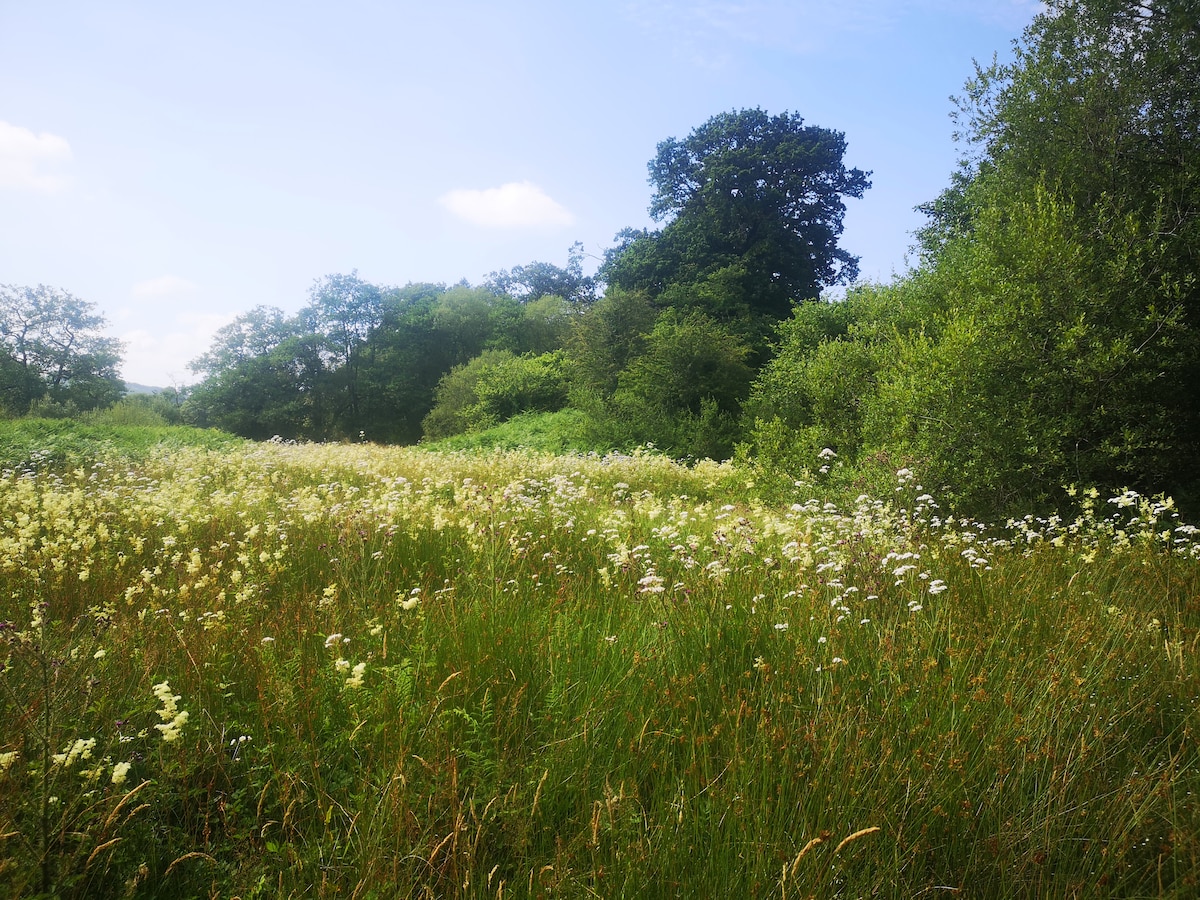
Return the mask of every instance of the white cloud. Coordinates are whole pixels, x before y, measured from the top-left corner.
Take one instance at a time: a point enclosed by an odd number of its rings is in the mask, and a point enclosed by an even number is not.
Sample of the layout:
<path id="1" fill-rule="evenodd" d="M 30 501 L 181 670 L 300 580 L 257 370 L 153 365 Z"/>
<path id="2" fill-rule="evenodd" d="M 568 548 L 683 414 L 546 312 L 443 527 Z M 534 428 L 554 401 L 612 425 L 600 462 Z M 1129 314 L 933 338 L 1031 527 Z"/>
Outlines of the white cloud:
<path id="1" fill-rule="evenodd" d="M 152 331 L 146 328 L 139 328 L 117 334 L 124 346 L 122 373 L 125 380 L 140 384 L 162 387 L 194 382 L 195 377 L 186 364 L 209 350 L 216 331 L 234 319 L 233 315 L 184 313 L 175 317 L 174 322 L 166 330 Z"/>
<path id="2" fill-rule="evenodd" d="M 0 189 L 27 190 L 44 193 L 54 193 L 64 190 L 69 184 L 68 176 L 45 171 L 46 167 L 52 167 L 69 161 L 72 155 L 69 144 L 64 138 L 45 132 L 37 134 L 27 129 L 0 120 Z"/>
<path id="3" fill-rule="evenodd" d="M 144 299 L 166 299 L 192 295 L 199 290 L 197 285 L 183 278 L 173 275 L 165 275 L 160 277 L 139 282 L 133 286 L 132 295 L 137 298 Z"/>
<path id="4" fill-rule="evenodd" d="M 489 227 L 559 226 L 570 224 L 575 220 L 571 213 L 534 184 L 526 181 L 508 183 L 499 187 L 481 190 L 463 189 L 452 190 L 439 198 L 442 205 L 453 214 L 473 224 Z"/>

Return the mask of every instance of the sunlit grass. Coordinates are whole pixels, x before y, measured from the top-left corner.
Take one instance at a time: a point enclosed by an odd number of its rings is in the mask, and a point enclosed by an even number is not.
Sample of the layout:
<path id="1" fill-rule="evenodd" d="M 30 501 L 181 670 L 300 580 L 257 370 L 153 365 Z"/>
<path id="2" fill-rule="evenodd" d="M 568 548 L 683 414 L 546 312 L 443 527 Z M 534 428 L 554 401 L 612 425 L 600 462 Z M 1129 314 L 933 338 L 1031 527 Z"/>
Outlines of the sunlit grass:
<path id="1" fill-rule="evenodd" d="M 903 471 L 886 499 L 826 497 L 819 481 L 797 485 L 793 505 L 761 505 L 746 471 L 709 462 L 686 469 L 654 454 L 600 457 L 275 444 L 161 449 L 66 468 L 28 465 L 0 476 L 3 672 L 0 676 L 0 885 L 11 895 L 110 896 L 921 896 L 1195 896 L 1199 872 L 1197 672 L 1199 542 L 1167 505 L 1135 496 L 1088 498 L 1064 521 L 1027 519 L 991 529 L 949 516 Z"/>

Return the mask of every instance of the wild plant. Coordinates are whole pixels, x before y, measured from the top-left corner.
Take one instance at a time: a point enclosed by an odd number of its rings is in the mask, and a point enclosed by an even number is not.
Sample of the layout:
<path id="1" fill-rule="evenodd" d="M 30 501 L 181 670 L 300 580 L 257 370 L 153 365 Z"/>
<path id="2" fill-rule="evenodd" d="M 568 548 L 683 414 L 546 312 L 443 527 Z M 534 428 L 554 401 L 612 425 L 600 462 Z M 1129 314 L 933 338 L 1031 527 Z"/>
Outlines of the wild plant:
<path id="1" fill-rule="evenodd" d="M 747 469 L 708 462 L 684 468 L 656 454 L 566 457 L 523 452 L 465 453 L 276 443 L 213 450 L 169 448 L 66 472 L 10 472 L 0 480 L 0 578 L 8 636 L 31 631 L 41 608 L 44 644 L 6 643 L 6 662 L 0 785 L 8 885 L 67 896 L 317 895 L 496 896 L 856 896 L 1082 894 L 1189 896 L 1200 869 L 1196 712 L 1200 708 L 1197 540 L 1165 499 L 1079 496 L 1079 511 L 988 526 L 945 511 L 914 473 L 898 467 L 880 496 L 840 490 L 836 456 L 819 457 L 783 503 L 760 499 Z M 64 800 L 39 838 L 43 797 Z M 78 773 L 107 766 L 93 785 Z"/>

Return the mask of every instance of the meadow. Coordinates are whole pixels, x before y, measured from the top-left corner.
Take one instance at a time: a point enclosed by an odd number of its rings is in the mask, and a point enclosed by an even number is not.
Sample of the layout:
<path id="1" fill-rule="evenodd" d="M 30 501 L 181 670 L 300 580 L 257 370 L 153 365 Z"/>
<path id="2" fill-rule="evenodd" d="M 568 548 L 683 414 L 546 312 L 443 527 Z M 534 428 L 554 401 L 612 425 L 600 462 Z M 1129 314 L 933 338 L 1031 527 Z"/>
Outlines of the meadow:
<path id="1" fill-rule="evenodd" d="M 753 469 L 703 461 L 687 468 L 653 452 L 608 456 L 205 440 L 82 446 L 52 456 L 13 451 L 0 478 L 0 894 L 33 897 L 1193 897 L 1200 893 L 1200 540 L 1166 500 L 1079 490 L 1072 511 L 984 525 L 945 511 L 906 468 L 877 497 L 844 491 L 831 453 L 816 459 L 785 500 L 762 501 Z"/>

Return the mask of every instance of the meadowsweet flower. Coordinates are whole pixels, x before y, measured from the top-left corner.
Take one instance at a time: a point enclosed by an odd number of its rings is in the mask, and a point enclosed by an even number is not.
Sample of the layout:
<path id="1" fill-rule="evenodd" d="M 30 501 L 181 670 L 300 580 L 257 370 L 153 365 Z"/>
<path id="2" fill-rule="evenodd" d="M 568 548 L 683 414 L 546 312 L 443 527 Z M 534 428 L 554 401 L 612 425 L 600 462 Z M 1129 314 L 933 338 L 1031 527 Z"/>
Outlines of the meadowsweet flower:
<path id="1" fill-rule="evenodd" d="M 104 770 L 104 764 L 99 764 L 91 768 L 82 770 L 80 773 L 81 778 L 88 782 L 94 782 L 98 781 Z"/>
<path id="2" fill-rule="evenodd" d="M 131 767 L 131 763 L 124 761 L 115 764 L 113 767 L 110 780 L 113 785 L 119 787 L 123 785 L 127 779 L 128 773 Z"/>
<path id="3" fill-rule="evenodd" d="M 162 735 L 164 742 L 173 742 L 179 738 L 183 727 L 189 719 L 189 713 L 185 710 L 178 710 L 177 703 L 181 699 L 180 695 L 172 695 L 168 681 L 153 686 L 152 691 L 163 707 L 156 711 L 163 722 L 154 726 Z"/>
<path id="4" fill-rule="evenodd" d="M 77 739 L 61 753 L 52 755 L 53 762 L 66 768 L 71 767 L 75 762 L 90 759 L 96 743 L 95 738 Z"/>
<path id="5" fill-rule="evenodd" d="M 0 774 L 5 774 L 10 770 L 19 755 L 18 751 L 8 751 L 10 752 L 0 753 Z"/>
<path id="6" fill-rule="evenodd" d="M 343 637 L 342 633 L 331 633 L 325 640 L 324 645 L 326 649 L 329 649 L 340 643 Z"/>
<path id="7" fill-rule="evenodd" d="M 177 713 L 171 721 L 164 723 L 156 724 L 154 727 L 161 732 L 164 742 L 171 743 L 179 738 L 183 727 L 189 718 L 189 714 L 185 709 Z"/>
<path id="8" fill-rule="evenodd" d="M 361 662 L 352 667 L 351 674 L 345 681 L 345 686 L 354 689 L 361 688 L 363 684 L 363 677 L 367 663 Z"/>
<path id="9" fill-rule="evenodd" d="M 98 660 L 102 658 L 106 655 L 106 651 L 102 648 L 101 649 L 97 649 L 93 655 L 93 659 Z"/>

